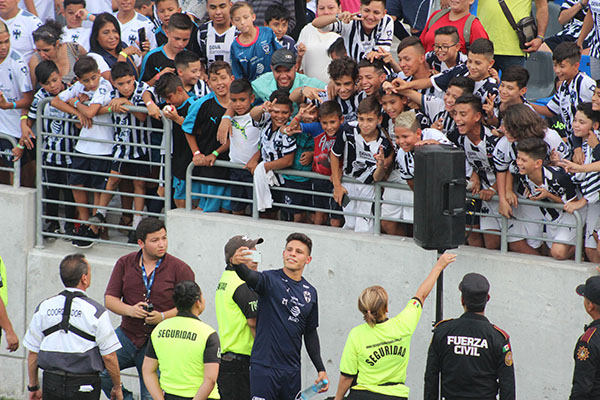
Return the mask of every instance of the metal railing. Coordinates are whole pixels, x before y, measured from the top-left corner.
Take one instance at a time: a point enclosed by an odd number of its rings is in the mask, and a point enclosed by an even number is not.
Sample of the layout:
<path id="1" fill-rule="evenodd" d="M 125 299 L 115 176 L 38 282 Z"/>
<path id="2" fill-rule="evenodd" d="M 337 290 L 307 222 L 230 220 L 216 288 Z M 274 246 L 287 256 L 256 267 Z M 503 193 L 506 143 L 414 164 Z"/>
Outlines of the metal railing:
<path id="1" fill-rule="evenodd" d="M 500 236 L 500 250 L 503 254 L 508 252 L 508 238 L 513 237 L 523 239 L 539 240 L 545 242 L 566 244 L 575 246 L 575 263 L 582 263 L 583 249 L 584 220 L 578 210 L 573 213 L 576 222 L 575 225 L 561 224 L 543 219 L 533 220 L 513 217 L 512 220 L 547 225 L 575 228 L 576 232 L 575 242 L 568 242 L 545 237 L 529 236 L 508 232 L 509 219 L 499 214 L 490 214 L 478 212 L 468 212 L 469 215 L 484 217 L 490 217 L 500 220 L 501 231 L 497 231 L 466 228 L 472 232 Z M 361 217 L 373 220 L 374 224 L 373 234 L 381 235 L 381 220 L 410 224 L 414 221 L 397 218 L 383 217 L 381 213 L 381 205 L 386 204 L 409 207 L 414 207 L 414 203 L 386 200 L 382 199 L 382 195 L 385 188 L 411 191 L 410 187 L 406 184 L 383 181 L 374 183 L 374 198 L 369 198 L 349 196 L 350 200 L 354 200 L 373 203 L 373 214 L 350 213 L 308 206 L 303 206 L 274 202 L 272 206 L 305 211 L 317 211 L 329 214 Z M 237 201 L 252 205 L 252 218 L 259 219 L 255 189 L 253 199 L 244 199 L 218 195 L 198 193 L 192 191 L 192 182 L 197 181 L 213 184 L 239 185 L 249 187 L 255 184 L 250 183 L 203 177 L 193 175 L 194 165 L 192 161 L 188 166 L 186 173 L 186 210 L 192 210 L 192 202 L 194 197 L 203 197 Z M 321 180 L 329 180 L 330 177 L 313 172 L 288 169 L 277 170 L 278 175 L 282 174 Z M 270 190 L 298 193 L 332 198 L 334 194 L 286 187 L 272 186 Z M 519 204 L 562 210 L 563 204 L 519 199 Z M 216 160 L 214 166 L 232 169 L 244 169 L 244 165 L 227 161 Z M 362 183 L 343 176 L 342 183 Z M 468 193 L 466 199 L 479 199 L 479 196 Z M 497 194 L 492 200 L 498 200 Z"/>
<path id="2" fill-rule="evenodd" d="M 11 167 L 0 165 L 0 171 L 3 171 L 12 173 L 12 185 L 15 189 L 20 187 L 20 172 L 21 162 L 20 160 L 16 162 L 12 161 L 13 166 Z M 17 146 L 18 140 L 12 135 L 0 132 L 0 139 L 4 139 L 9 141 L 13 148 Z M 5 156 L 7 161 L 11 160 L 13 156 L 12 149 L 7 149 L 0 153 L 0 155 Z"/>
<path id="3" fill-rule="evenodd" d="M 146 148 L 149 155 L 149 161 L 113 157 L 113 155 L 95 155 L 76 152 L 75 147 L 78 137 L 44 131 L 45 121 L 58 121 L 76 123 L 76 119 L 70 118 L 50 117 L 43 114 L 45 107 L 53 98 L 49 97 L 40 101 L 37 109 L 36 124 L 37 137 L 36 148 L 38 161 L 36 165 L 37 169 L 36 177 L 37 197 L 36 217 L 37 223 L 36 246 L 42 247 L 44 237 L 70 239 L 109 243 L 121 245 L 128 244 L 120 241 L 86 238 L 62 233 L 44 232 L 44 221 L 52 221 L 86 225 L 88 221 L 80 219 L 49 215 L 44 212 L 45 205 L 53 204 L 59 206 L 85 207 L 89 209 L 89 215 L 93 215 L 92 209 L 104 209 L 108 213 L 126 213 L 157 217 L 165 219 L 165 212 L 171 208 L 171 127 L 170 122 L 162 115 L 163 129 L 142 126 L 108 123 L 93 121 L 94 126 L 102 126 L 128 128 L 148 132 L 150 144 L 150 136 L 152 132 L 158 132 L 165 135 L 163 141 L 165 147 L 149 144 L 141 144 L 111 140 L 106 140 L 89 137 L 80 140 L 92 142 Z M 95 172 L 75 169 L 68 165 L 49 165 L 44 161 L 47 154 L 52 154 L 109 161 L 121 161 L 126 163 L 159 167 L 162 173 L 158 178 L 134 176 L 122 174 L 118 175 L 121 180 L 138 181 L 149 183 L 155 183 L 164 187 L 164 198 L 154 195 L 129 193 L 100 189 L 47 182 L 43 181 L 44 171 L 54 171 L 68 173 L 78 172 L 82 174 L 99 176 L 107 178 L 114 176 L 108 172 Z M 45 188 L 84 191 L 88 197 L 96 193 L 126 196 L 133 199 L 142 197 L 147 200 L 164 200 L 163 212 L 157 213 L 108 206 L 97 206 L 92 203 L 88 204 L 49 199 L 45 197 Z M 72 151 L 49 150 L 45 145 L 48 138 L 61 138 L 73 141 Z M 134 231 L 132 227 L 113 224 L 108 222 L 92 224 L 101 227 Z M 151 161 L 151 154 L 153 150 L 164 152 L 165 156 L 158 162 Z M 147 107 L 125 106 L 129 112 L 147 113 Z"/>

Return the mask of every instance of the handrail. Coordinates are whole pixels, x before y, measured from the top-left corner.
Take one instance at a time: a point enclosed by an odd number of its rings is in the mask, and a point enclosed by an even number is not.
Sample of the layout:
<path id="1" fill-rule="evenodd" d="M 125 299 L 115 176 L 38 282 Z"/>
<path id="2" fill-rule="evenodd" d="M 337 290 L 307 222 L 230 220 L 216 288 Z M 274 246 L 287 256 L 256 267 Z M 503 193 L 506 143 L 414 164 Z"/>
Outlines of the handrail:
<path id="1" fill-rule="evenodd" d="M 13 174 L 12 184 L 13 188 L 19 188 L 20 186 L 21 165 L 20 161 L 13 161 L 13 167 L 8 167 L 0 166 L 0 171 L 5 171 L 12 172 Z M 18 140 L 14 136 L 0 131 L 0 139 L 4 139 L 8 140 L 11 144 L 13 149 L 18 145 Z M 7 157 L 12 157 L 12 151 L 7 150 L 3 152 Z"/>
<path id="2" fill-rule="evenodd" d="M 364 217 L 374 220 L 374 235 L 380 235 L 380 220 L 389 220 L 412 224 L 414 222 L 381 217 L 381 204 L 403 205 L 413 207 L 413 204 L 383 200 L 382 195 L 383 189 L 388 188 L 403 190 L 411 190 L 408 184 L 385 181 L 373 183 L 375 194 L 374 198 L 349 197 L 350 199 L 374 203 L 374 213 L 369 215 L 330 210 L 325 210 L 309 206 L 300 206 L 277 203 L 272 204 L 278 206 L 306 211 L 321 211 L 330 214 Z M 578 210 L 573 213 L 576 222 L 575 225 L 567 225 L 545 220 L 538 220 L 514 219 L 518 221 L 531 222 L 547 225 L 555 225 L 576 228 L 576 236 L 575 243 L 568 243 L 563 241 L 547 238 L 531 237 L 508 232 L 508 219 L 501 215 L 474 213 L 476 215 L 496 218 L 501 221 L 501 231 L 484 231 L 480 229 L 472 229 L 476 232 L 497 235 L 501 237 L 500 251 L 505 254 L 508 250 L 508 237 L 542 240 L 552 242 L 570 244 L 575 246 L 575 263 L 581 263 L 583 254 L 583 236 L 584 220 Z M 197 177 L 192 174 L 195 165 L 191 161 L 186 170 L 186 210 L 192 210 L 192 196 L 239 201 L 234 197 L 196 193 L 192 192 L 192 181 L 198 181 L 236 185 L 251 185 L 247 183 L 237 182 L 221 179 Z M 282 169 L 275 171 L 279 174 L 289 175 L 314 179 L 329 180 L 329 176 L 310 171 L 302 171 L 291 169 Z M 563 204 L 525 199 L 519 199 L 519 204 L 562 210 Z M 244 169 L 244 164 L 235 163 L 228 161 L 216 160 L 214 166 L 235 169 Z M 315 194 L 315 192 L 299 189 L 273 186 L 271 190 L 308 194 Z M 256 194 L 252 200 L 238 199 L 243 202 L 252 203 L 252 218 L 257 219 L 259 215 L 257 209 Z M 354 179 L 343 177 L 341 183 L 362 183 Z M 466 199 L 480 199 L 480 196 L 467 193 Z M 328 197 L 333 197 L 332 194 L 319 192 L 319 196 Z M 492 199 L 498 201 L 498 196 L 494 195 Z"/>

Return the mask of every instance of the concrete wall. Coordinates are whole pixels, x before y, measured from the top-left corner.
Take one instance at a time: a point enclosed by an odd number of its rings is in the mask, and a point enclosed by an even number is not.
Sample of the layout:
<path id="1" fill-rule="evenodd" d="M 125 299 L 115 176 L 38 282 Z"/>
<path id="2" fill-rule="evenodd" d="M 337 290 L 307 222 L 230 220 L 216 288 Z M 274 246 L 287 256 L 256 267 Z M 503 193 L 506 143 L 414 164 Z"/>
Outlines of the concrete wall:
<path id="1" fill-rule="evenodd" d="M 356 307 L 357 297 L 365 287 L 376 284 L 384 286 L 390 294 L 390 314 L 400 312 L 437 259 L 435 253 L 422 250 L 409 239 L 348 233 L 339 229 L 266 221 L 257 221 L 247 218 L 174 210 L 168 213 L 170 252 L 188 262 L 196 272 L 196 279 L 204 291 L 208 304 L 203 319 L 215 327 L 214 290 L 224 267 L 223 246 L 230 237 L 237 234 L 263 237 L 266 242 L 258 246 L 263 254 L 262 269 L 279 268 L 286 236 L 296 230 L 307 233 L 314 241 L 313 261 L 306 269 L 305 276 L 318 289 L 320 306 L 320 333 L 323 358 L 333 385 L 328 395 L 334 395 L 338 379 L 338 365 L 347 334 L 352 327 L 361 323 L 361 316 Z M 558 262 L 545 258 L 508 254 L 465 247 L 458 250 L 458 261 L 449 267 L 445 275 L 445 317 L 461 315 L 457 285 L 464 274 L 473 271 L 484 273 L 492 283 L 491 298 L 487 312 L 490 320 L 510 333 L 514 354 L 519 398 L 531 399 L 555 399 L 568 397 L 573 366 L 572 355 L 575 342 L 589 319 L 583 310 L 581 298 L 574 293 L 574 287 L 596 271 L 591 265 L 577 266 L 571 262 Z M 0 216 L 5 223 L 4 235 L 0 241 L 0 253 L 7 265 L 9 285 L 9 314 L 21 339 L 35 307 L 43 299 L 62 290 L 57 271 L 59 261 L 67 254 L 75 251 L 68 242 L 59 240 L 43 249 L 34 249 L 34 192 L 26 189 L 16 190 L 0 186 Z M 411 398 L 421 398 L 425 357 L 431 334 L 431 323 L 434 318 L 435 297 L 433 293 L 426 303 L 420 324 L 413 338 L 407 383 L 412 391 Z M 4 339 L 0 351 L 0 394 L 22 399 L 27 376 L 23 348 L 15 354 L 7 354 Z M 84 252 L 93 267 L 92 285 L 89 295 L 100 300 L 115 261 L 130 250 L 111 246 L 96 246 Z M 303 361 L 303 384 L 307 385 L 316 375 L 305 353 Z M 137 390 L 137 384 L 130 370 L 124 380 L 129 389 Z M 113 322 L 116 327 L 119 319 L 113 316 Z"/>
<path id="2" fill-rule="evenodd" d="M 358 296 L 365 287 L 376 284 L 382 285 L 390 293 L 390 315 L 398 313 L 412 296 L 435 262 L 436 254 L 420 249 L 411 240 L 350 233 L 336 229 L 224 216 L 174 210 L 168 214 L 170 251 L 188 262 L 195 269 L 197 281 L 204 291 L 208 304 L 203 319 L 216 327 L 213 294 L 224 265 L 223 247 L 229 237 L 239 234 L 265 238 L 265 242 L 257 247 L 264 254 L 261 269 L 279 268 L 286 236 L 295 230 L 306 233 L 314 240 L 313 261 L 305 271 L 305 276 L 318 289 L 320 306 L 320 332 L 322 355 L 334 386 L 327 395 L 334 395 L 339 375 L 339 360 L 349 329 L 363 321 L 356 305 Z M 487 311 L 490 320 L 510 333 L 517 375 L 518 398 L 526 399 L 555 399 L 568 397 L 573 367 L 572 353 L 583 326 L 589 319 L 582 306 L 582 299 L 574 293 L 574 287 L 596 271 L 589 265 L 580 267 L 571 262 L 558 262 L 545 258 L 508 254 L 465 247 L 458 250 L 458 260 L 445 271 L 444 317 L 455 317 L 462 313 L 458 284 L 464 274 L 474 271 L 484 274 L 491 283 L 491 299 Z M 431 324 L 435 315 L 435 294 L 426 301 L 421 321 L 413 338 L 407 381 L 412 398 L 421 398 L 427 348 L 431 337 Z M 305 353 L 303 363 L 303 386 L 307 384 L 317 376 Z"/>

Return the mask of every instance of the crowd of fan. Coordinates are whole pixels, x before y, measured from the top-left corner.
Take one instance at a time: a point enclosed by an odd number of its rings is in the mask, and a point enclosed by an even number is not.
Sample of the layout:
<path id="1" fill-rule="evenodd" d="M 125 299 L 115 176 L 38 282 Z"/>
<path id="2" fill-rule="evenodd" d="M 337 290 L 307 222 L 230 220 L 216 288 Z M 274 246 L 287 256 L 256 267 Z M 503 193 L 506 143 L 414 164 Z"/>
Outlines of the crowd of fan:
<path id="1" fill-rule="evenodd" d="M 552 49 L 557 91 L 546 105 L 526 101 L 529 72 L 519 64 L 502 68 L 501 80 L 494 68 L 494 44 L 477 18 L 469 20 L 469 30 L 442 22 L 462 7 L 461 18 L 467 18 L 469 1 L 454 2 L 448 11 L 434 12 L 421 35 L 404 37 L 392 57 L 394 23 L 383 0 L 361 0 L 359 12 L 342 11 L 339 0 L 317 0 L 315 17 L 302 29 L 297 42 L 288 35 L 294 21 L 289 9 L 278 3 L 257 9 L 245 1 L 208 0 L 205 19 L 182 11 L 177 0 L 115 0 L 116 12 L 99 2 L 91 10 L 84 0 L 63 0 L 65 27 L 51 19 L 43 23 L 34 15 L 18 8 L 18 0 L 6 0 L 0 6 L 0 129 L 20 140 L 15 148 L 5 139 L 0 140 L 1 149 L 12 149 L 15 161 L 20 159 L 24 183 L 35 181 L 35 121 L 41 99 L 54 97 L 42 111 L 44 132 L 50 133 L 43 142 L 44 177 L 48 202 L 45 215 L 59 217 L 58 199 L 77 204 L 65 207 L 66 219 L 88 222 L 79 224 L 50 221 L 45 231 L 71 234 L 74 246 L 89 247 L 101 235 L 112 191 L 134 192 L 122 197 L 123 208 L 132 210 L 133 216 L 124 215 L 120 223 L 136 228 L 144 211 L 161 212 L 162 201 L 144 199 L 143 195 L 164 196 L 164 188 L 145 180 L 165 175 L 154 164 L 171 156 L 174 206 L 186 207 L 186 168 L 193 161 L 194 175 L 209 180 L 193 182 L 194 207 L 205 212 L 249 213 L 249 203 L 222 198 L 251 199 L 254 194 L 250 186 L 218 184 L 215 179 L 254 183 L 261 216 L 341 227 L 359 232 L 372 232 L 375 219 L 355 215 L 372 215 L 373 199 L 375 181 L 413 184 L 415 146 L 443 143 L 465 149 L 468 190 L 480 199 L 469 203 L 467 210 L 484 214 L 468 217 L 468 227 L 500 232 L 501 222 L 494 215 L 552 222 L 548 224 L 511 220 L 509 246 L 513 251 L 571 259 L 574 245 L 521 238 L 544 236 L 552 241 L 575 242 L 574 213 L 578 209 L 585 221 L 585 249 L 588 260 L 600 263 L 596 230 L 600 215 L 600 171 L 597 129 L 600 125 L 600 93 L 594 80 L 578 70 L 582 51 L 576 42 L 581 22 L 545 42 Z M 388 234 L 411 235 L 412 193 L 402 189 L 384 188 L 381 229 Z M 147 146 L 166 146 L 161 135 L 146 128 L 162 128 L 162 115 L 172 126 L 171 155 Z M 468 244 L 499 249 L 499 235 L 470 233 Z M 325 180 L 272 173 L 283 168 L 320 173 Z M 518 204 L 525 198 L 564 205 L 560 208 Z M 214 166 L 216 159 L 243 165 L 239 170 Z M 148 113 L 129 112 L 127 106 L 147 107 Z M 559 131 L 550 128 L 542 116 L 557 123 Z M 563 7 L 567 11 L 581 4 L 567 1 Z M 300 207 L 317 207 L 323 211 L 307 212 Z M 88 188 L 100 190 L 91 199 Z M 356 216 L 341 216 L 341 209 Z M 341 182 L 348 177 L 360 183 Z M 273 207 L 273 201 L 290 207 Z"/>

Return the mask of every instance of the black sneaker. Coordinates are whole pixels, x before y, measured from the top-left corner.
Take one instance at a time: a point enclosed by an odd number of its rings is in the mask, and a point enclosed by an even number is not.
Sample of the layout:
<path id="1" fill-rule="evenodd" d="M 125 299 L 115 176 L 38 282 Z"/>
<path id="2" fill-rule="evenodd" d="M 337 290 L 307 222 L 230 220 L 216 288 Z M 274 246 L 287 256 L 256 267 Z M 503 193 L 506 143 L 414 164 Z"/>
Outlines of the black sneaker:
<path id="1" fill-rule="evenodd" d="M 44 232 L 49 233 L 54 233 L 59 234 L 63 233 L 60 228 L 60 224 L 56 221 L 51 221 L 44 230 Z M 47 235 L 46 240 L 51 241 L 55 241 L 57 237 L 52 236 L 48 236 Z"/>
<path id="2" fill-rule="evenodd" d="M 100 213 L 98 212 L 92 216 L 88 219 L 88 222 L 93 225 L 101 223 L 106 223 L 106 218 Z"/>
<path id="3" fill-rule="evenodd" d="M 98 239 L 100 235 L 98 233 L 94 233 L 89 226 L 81 226 L 77 235 L 82 239 L 75 239 L 72 241 L 72 245 L 78 248 L 88 248 L 92 247 L 95 243 L 94 241 L 86 240 L 87 239 Z"/>
<path id="4" fill-rule="evenodd" d="M 65 224 L 64 231 L 65 237 L 63 237 L 63 240 L 68 241 L 72 241 L 72 239 L 66 236 L 76 236 L 77 234 L 73 223 L 67 222 Z"/>
<path id="5" fill-rule="evenodd" d="M 129 231 L 128 236 L 128 244 L 136 244 L 138 243 L 136 231 L 134 229 L 133 231 Z"/>

